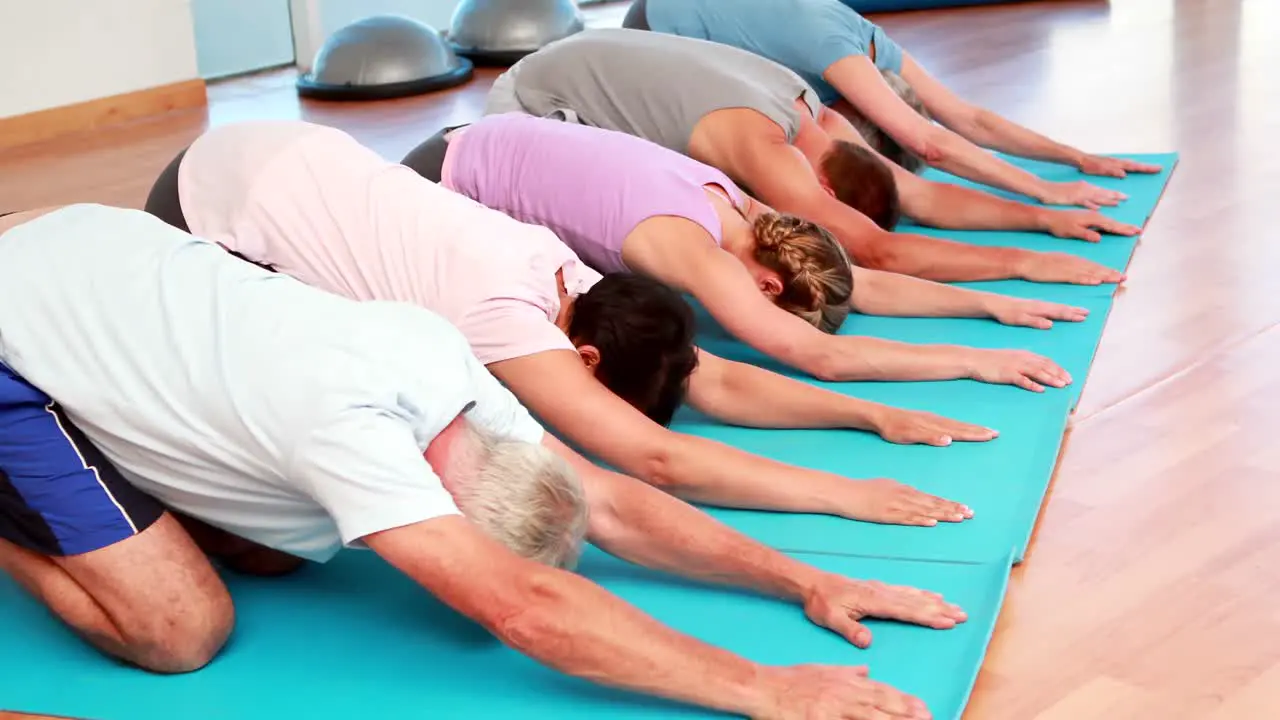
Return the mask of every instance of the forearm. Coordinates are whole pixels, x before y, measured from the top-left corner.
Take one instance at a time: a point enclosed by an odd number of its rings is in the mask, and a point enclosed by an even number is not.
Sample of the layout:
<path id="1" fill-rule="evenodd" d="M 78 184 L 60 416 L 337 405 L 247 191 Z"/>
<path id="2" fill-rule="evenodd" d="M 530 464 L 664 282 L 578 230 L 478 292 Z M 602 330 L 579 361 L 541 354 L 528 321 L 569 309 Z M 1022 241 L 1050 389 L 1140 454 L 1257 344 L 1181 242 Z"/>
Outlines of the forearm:
<path id="1" fill-rule="evenodd" d="M 546 570 L 542 576 L 521 582 L 529 606 L 510 619 L 492 624 L 491 630 L 509 646 L 561 672 L 609 686 L 748 716 L 760 706 L 760 679 L 765 669 L 740 657 L 670 629 L 592 583 L 573 574 Z"/>
<path id="2" fill-rule="evenodd" d="M 966 378 L 972 375 L 972 349 L 958 346 L 942 345 L 918 345 L 862 336 L 848 336 L 840 338 L 845 343 L 844 362 L 839 371 L 841 381 L 930 381 Z"/>
<path id="3" fill-rule="evenodd" d="M 851 305 L 857 312 L 868 315 L 904 317 L 965 317 L 969 318 L 990 317 L 990 294 L 895 273 L 856 268 Z"/>
<path id="4" fill-rule="evenodd" d="M 883 406 L 843 395 L 746 363 L 723 361 L 723 368 L 715 379 L 700 377 L 701 366 L 691 379 L 688 402 L 699 411 L 726 424 L 763 428 L 848 428 L 873 431 L 877 429 L 877 417 Z"/>
<path id="5" fill-rule="evenodd" d="M 978 110 L 970 121 L 954 129 L 960 134 L 976 145 L 1020 157 L 1037 159 L 1076 166 L 1084 153 L 1072 147 L 1053 140 L 987 110 Z"/>
<path id="6" fill-rule="evenodd" d="M 619 476 L 603 480 L 609 483 L 607 510 L 595 513 L 589 539 L 598 547 L 625 560 L 654 569 L 706 582 L 744 588 L 790 601 L 801 602 L 817 571 L 779 552 L 746 537 L 684 502 L 644 484 Z"/>
<path id="7" fill-rule="evenodd" d="M 1040 231 L 1045 229 L 1045 208 L 1027 203 L 1004 199 L 987 192 L 954 184 L 918 179 L 919 187 L 901 195 L 903 212 L 925 226 L 949 229 L 1002 230 L 1025 230 Z"/>
<path id="8" fill-rule="evenodd" d="M 905 233 L 886 234 L 874 241 L 863 241 L 850 249 L 857 262 L 864 267 L 901 274 L 943 283 L 948 282 L 978 281 L 1016 278 L 1019 260 L 1029 251 L 1013 248 L 979 246 Z"/>
<path id="9" fill-rule="evenodd" d="M 955 133 L 938 127 L 937 139 L 933 141 L 924 156 L 937 168 L 963 178 L 1024 195 L 1038 200 L 1042 199 L 1043 181 L 1038 177 L 1001 159 Z"/>
<path id="10" fill-rule="evenodd" d="M 672 452 L 669 465 L 655 477 L 655 485 L 690 502 L 725 507 L 799 513 L 827 514 L 848 517 L 846 509 L 852 505 L 861 489 L 859 482 L 833 474 L 791 466 L 747 453 L 717 442 L 682 434 L 679 447 Z"/>

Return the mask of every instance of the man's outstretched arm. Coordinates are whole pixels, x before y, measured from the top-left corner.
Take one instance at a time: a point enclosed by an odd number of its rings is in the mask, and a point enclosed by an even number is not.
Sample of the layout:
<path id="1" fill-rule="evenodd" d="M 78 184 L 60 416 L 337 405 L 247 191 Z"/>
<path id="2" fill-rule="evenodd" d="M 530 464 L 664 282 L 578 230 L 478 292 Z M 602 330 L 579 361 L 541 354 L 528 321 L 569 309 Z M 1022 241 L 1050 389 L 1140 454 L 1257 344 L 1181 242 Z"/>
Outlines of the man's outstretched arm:
<path id="1" fill-rule="evenodd" d="M 861 648 L 870 643 L 870 632 L 856 620 L 868 616 L 902 621 L 945 630 L 967 618 L 961 610 L 935 594 L 908 587 L 894 587 L 860 581 L 820 571 L 733 530 L 693 506 L 635 480 L 595 466 L 549 435 L 543 444 L 569 461 L 581 478 L 590 507 L 588 539 L 599 548 L 629 562 L 700 581 L 748 589 L 801 605 L 812 622 L 836 632 Z"/>
<path id="2" fill-rule="evenodd" d="M 886 686 L 867 681 L 857 669 L 827 667 L 767 668 L 672 630 L 582 577 L 519 558 L 486 536 L 464 518 L 452 515 L 364 536 L 366 545 L 447 605 L 483 626 L 507 645 L 559 671 L 597 683 L 754 718 L 844 718 L 868 702 L 905 717 L 929 718 L 920 702 Z"/>

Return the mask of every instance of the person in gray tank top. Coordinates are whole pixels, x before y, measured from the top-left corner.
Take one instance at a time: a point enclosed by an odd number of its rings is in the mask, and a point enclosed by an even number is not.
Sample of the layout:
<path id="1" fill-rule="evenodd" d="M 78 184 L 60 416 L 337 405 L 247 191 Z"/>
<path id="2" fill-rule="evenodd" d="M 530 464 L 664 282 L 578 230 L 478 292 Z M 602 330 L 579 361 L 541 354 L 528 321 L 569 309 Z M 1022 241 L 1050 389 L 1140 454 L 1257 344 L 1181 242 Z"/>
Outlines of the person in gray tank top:
<path id="1" fill-rule="evenodd" d="M 497 79 L 489 96 L 485 114 L 519 111 L 636 135 L 716 167 L 768 205 L 815 222 L 831 231 L 860 266 L 946 282 L 1018 278 L 1033 281 L 1096 285 L 1123 281 L 1123 274 L 1071 254 L 1035 252 L 1015 248 L 979 246 L 891 231 L 903 214 L 922 224 L 957 229 L 1041 230 L 1058 236 L 1098 241 L 1100 231 L 1131 235 L 1139 230 L 1088 210 L 1057 210 L 999 198 L 985 192 L 921 178 L 880 157 L 844 117 L 822 105 L 813 89 L 792 71 L 772 61 L 740 49 L 707 41 L 630 29 L 596 29 L 570 36 L 527 56 Z"/>
<path id="2" fill-rule="evenodd" d="M 521 110 L 538 116 L 570 109 L 586 124 L 637 135 L 674 151 L 688 154 L 691 136 L 702 118 L 724 109 L 748 107 L 779 126 L 789 141 L 794 139 L 801 125 L 802 114 L 816 115 L 821 104 L 816 92 L 794 72 L 770 60 L 727 45 L 660 34 L 618 29 L 605 29 L 583 33 L 556 51 L 534 54 L 519 62 L 513 90 Z"/>

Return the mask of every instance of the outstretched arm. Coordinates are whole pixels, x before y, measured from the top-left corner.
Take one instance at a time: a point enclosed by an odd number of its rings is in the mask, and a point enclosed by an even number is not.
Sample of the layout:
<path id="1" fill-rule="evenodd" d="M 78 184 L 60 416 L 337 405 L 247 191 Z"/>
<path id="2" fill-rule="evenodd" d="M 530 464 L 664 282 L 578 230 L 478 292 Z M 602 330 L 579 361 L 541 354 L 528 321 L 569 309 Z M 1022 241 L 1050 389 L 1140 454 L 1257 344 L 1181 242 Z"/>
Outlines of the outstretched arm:
<path id="1" fill-rule="evenodd" d="M 1123 280 L 1120 273 L 1072 255 L 1063 253 L 1041 253 L 1006 247 L 984 247 L 904 233 L 890 233 L 882 230 L 866 217 L 833 197 L 823 189 L 808 162 L 796 148 L 781 139 L 755 145 L 742 158 L 744 183 L 767 204 L 779 210 L 803 217 L 832 231 L 859 265 L 944 282 L 1019 278 L 1039 282 L 1062 282 L 1090 285 Z"/>
<path id="2" fill-rule="evenodd" d="M 705 414 L 727 424 L 765 428 L 848 428 L 870 431 L 893 443 L 945 446 L 954 441 L 983 442 L 993 439 L 999 434 L 993 430 L 927 413 L 900 409 L 847 396 L 746 363 L 728 361 L 700 349 L 698 367 L 691 379 L 688 403 Z"/>
<path id="3" fill-rule="evenodd" d="M 648 235 L 638 244 L 629 239 L 623 255 L 631 268 L 659 279 L 677 290 L 693 295 L 728 332 L 762 352 L 800 368 L 821 379 L 835 381 L 867 379 L 886 380 L 932 380 L 980 377 L 994 382 L 1022 384 L 1029 380 L 1060 386 L 1065 383 L 1066 374 L 1044 358 L 939 345 L 913 345 L 858 336 L 826 334 L 768 301 L 739 260 L 708 241 L 701 242 L 672 230 Z"/>
<path id="4" fill-rule="evenodd" d="M 858 312 L 869 315 L 908 317 L 947 317 L 990 318 L 1007 325 L 1024 326 L 1047 329 L 1056 321 L 1082 322 L 1089 314 L 1086 309 L 1055 303 L 1030 300 L 947 285 L 898 274 L 855 267 L 851 306 Z"/>
<path id="5" fill-rule="evenodd" d="M 519 558 L 483 534 L 463 517 L 445 517 L 372 534 L 363 539 L 368 547 L 449 606 L 483 626 L 510 647 L 567 674 L 608 685 L 750 716 L 762 705 L 764 669 L 744 659 L 671 630 L 586 579 Z"/>
<path id="6" fill-rule="evenodd" d="M 776 668 L 763 666 L 670 629 L 585 578 L 518 558 L 485 535 L 463 518 L 449 516 L 364 536 L 365 545 L 440 600 L 482 626 L 512 648 L 566 674 L 601 684 L 754 718 L 779 717 L 782 707 L 804 711 L 833 710 L 832 717 L 870 709 L 903 717 L 928 717 L 920 702 L 889 687 L 866 680 L 853 668 L 810 666 Z M 848 608 L 846 624 L 856 625 L 861 608 Z"/>
<path id="7" fill-rule="evenodd" d="M 488 365 L 491 371 L 505 383 L 529 410 L 591 456 L 686 500 L 730 507 L 825 514 L 875 522 L 921 525 L 964 519 L 961 505 L 923 494 L 907 486 L 880 480 L 856 481 L 833 474 L 794 467 L 741 451 L 724 444 L 671 431 L 653 422 L 601 385 L 572 351 L 548 351 Z"/>
<path id="8" fill-rule="evenodd" d="M 902 146 L 930 165 L 964 178 L 1025 195 L 1040 201 L 1049 201 L 1052 184 L 999 158 L 945 127 L 933 123 L 913 110 L 889 86 L 871 59 L 865 55 L 851 55 L 838 60 L 826 69 L 823 77 L 872 122 Z M 1095 194 L 1088 198 L 1092 203 L 1113 204 L 1119 201 L 1115 193 L 1095 187 Z"/>
<path id="9" fill-rule="evenodd" d="M 901 75 L 911 86 L 929 111 L 940 123 L 977 145 L 1017 156 L 1048 161 L 1075 167 L 1088 174 L 1124 177 L 1127 172 L 1151 173 L 1160 171 L 1160 166 L 1126 160 L 1091 155 L 1068 145 L 1050 139 L 988 110 L 971 105 L 953 93 L 931 75 L 908 54 L 904 53 Z"/>
<path id="10" fill-rule="evenodd" d="M 819 605 L 866 604 L 862 599 L 873 589 L 865 583 L 822 572 L 743 535 L 688 504 L 629 477 L 603 470 L 548 434 L 542 443 L 574 466 L 584 486 L 590 509 L 588 539 L 596 546 L 626 561 L 696 580 L 742 588 L 800 604 L 807 609 Z M 881 592 L 876 616 L 945 629 L 964 619 L 964 614 L 955 606 L 911 588 L 889 588 Z M 809 613 L 812 620 L 846 636 L 853 643 L 866 647 L 865 628 L 848 622 L 847 615 L 829 618 Z"/>
<path id="11" fill-rule="evenodd" d="M 903 212 L 923 225 L 953 229 L 1029 230 L 1049 233 L 1057 237 L 1082 239 L 1095 242 L 1101 239 L 1098 231 L 1121 235 L 1137 235 L 1139 228 L 1113 220 L 1093 210 L 1070 210 L 1050 208 L 1001 198 L 987 192 L 954 184 L 930 180 L 910 172 L 876 152 L 844 116 L 825 107 L 818 118 L 823 128 L 832 138 L 856 143 L 877 154 L 894 176 Z"/>

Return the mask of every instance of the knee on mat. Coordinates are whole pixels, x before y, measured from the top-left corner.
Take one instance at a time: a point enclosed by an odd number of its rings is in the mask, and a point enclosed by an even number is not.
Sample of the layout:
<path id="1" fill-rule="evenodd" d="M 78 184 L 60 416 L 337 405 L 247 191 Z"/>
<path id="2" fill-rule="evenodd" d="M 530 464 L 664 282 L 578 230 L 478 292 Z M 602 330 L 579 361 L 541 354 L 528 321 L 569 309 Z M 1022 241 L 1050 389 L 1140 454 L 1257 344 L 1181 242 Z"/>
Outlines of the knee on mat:
<path id="1" fill-rule="evenodd" d="M 143 669 L 162 674 L 180 674 L 194 672 L 206 666 L 218 655 L 228 641 L 235 624 L 234 606 L 224 587 L 220 595 L 190 599 L 184 598 L 171 612 L 151 613 L 142 618 L 132 627 L 124 629 L 132 661 Z"/>

